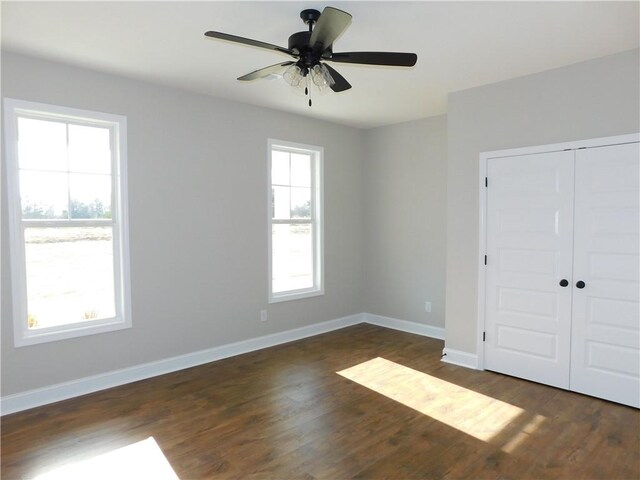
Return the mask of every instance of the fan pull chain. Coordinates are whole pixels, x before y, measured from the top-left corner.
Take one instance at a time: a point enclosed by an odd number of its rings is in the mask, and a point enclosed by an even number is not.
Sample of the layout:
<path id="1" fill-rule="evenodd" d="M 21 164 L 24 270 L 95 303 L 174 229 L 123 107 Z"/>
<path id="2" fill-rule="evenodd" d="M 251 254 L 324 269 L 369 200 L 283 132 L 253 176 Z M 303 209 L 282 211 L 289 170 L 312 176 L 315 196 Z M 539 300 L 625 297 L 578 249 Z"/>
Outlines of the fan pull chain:
<path id="1" fill-rule="evenodd" d="M 305 95 L 308 95 L 309 97 L 308 104 L 310 108 L 312 105 L 311 95 L 309 87 L 309 75 L 305 76 L 307 85 L 305 88 Z"/>

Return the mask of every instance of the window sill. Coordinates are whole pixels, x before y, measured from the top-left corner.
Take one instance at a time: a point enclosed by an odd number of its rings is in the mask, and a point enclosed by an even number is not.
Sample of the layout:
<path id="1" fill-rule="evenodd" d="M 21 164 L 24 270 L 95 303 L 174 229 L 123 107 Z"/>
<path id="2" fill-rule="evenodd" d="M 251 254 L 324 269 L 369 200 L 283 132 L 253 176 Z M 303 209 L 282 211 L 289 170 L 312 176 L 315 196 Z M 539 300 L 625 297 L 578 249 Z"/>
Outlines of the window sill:
<path id="1" fill-rule="evenodd" d="M 288 292 L 277 294 L 270 295 L 268 302 L 269 304 L 295 300 L 313 297 L 320 296 L 324 295 L 324 289 L 316 290 L 308 291 L 310 290 L 295 292 Z"/>
<path id="2" fill-rule="evenodd" d="M 131 321 L 126 321 L 120 318 L 103 319 L 98 323 L 86 324 L 80 323 L 56 327 L 29 330 L 22 332 L 16 334 L 14 341 L 15 347 L 19 347 L 39 344 L 80 337 L 114 331 L 131 328 Z"/>

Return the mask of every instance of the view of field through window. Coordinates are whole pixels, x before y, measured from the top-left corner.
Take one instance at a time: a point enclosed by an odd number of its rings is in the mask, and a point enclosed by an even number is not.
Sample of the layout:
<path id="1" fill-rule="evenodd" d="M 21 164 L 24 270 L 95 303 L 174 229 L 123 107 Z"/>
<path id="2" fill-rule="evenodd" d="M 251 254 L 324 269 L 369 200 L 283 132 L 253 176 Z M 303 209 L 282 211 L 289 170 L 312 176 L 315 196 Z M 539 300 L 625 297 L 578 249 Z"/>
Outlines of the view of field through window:
<path id="1" fill-rule="evenodd" d="M 314 284 L 314 235 L 312 219 L 312 158 L 310 154 L 282 151 L 274 149 L 272 155 L 271 179 L 272 183 L 272 291 L 275 293 L 312 288 Z"/>
<path id="2" fill-rule="evenodd" d="M 28 314 L 29 328 L 40 328 L 67 324 L 103 318 L 109 318 L 115 315 L 114 283 L 113 274 L 113 243 L 111 227 L 68 227 L 64 228 L 25 228 L 25 245 L 28 299 Z"/>
<path id="3" fill-rule="evenodd" d="M 112 162 L 110 129 L 105 127 L 38 118 L 18 117 L 18 151 L 20 198 L 23 224 L 27 303 L 27 321 L 29 329 L 39 329 L 114 317 L 115 313 L 114 253 L 112 215 Z"/>
<path id="4" fill-rule="evenodd" d="M 312 226 L 308 225 L 273 225 L 273 273 L 272 288 L 275 293 L 285 291 L 304 289 L 313 287 L 313 257 Z"/>

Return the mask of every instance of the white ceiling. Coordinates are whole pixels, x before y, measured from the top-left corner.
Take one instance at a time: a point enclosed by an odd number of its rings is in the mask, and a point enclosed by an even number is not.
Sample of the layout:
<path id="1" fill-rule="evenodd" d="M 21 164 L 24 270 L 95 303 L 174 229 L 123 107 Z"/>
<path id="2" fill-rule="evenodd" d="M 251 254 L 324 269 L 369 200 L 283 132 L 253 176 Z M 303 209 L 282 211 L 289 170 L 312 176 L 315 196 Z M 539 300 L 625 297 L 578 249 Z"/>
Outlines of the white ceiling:
<path id="1" fill-rule="evenodd" d="M 363 128 L 389 124 L 446 113 L 447 93 L 566 65 L 639 47 L 639 2 L 297 2 L 3 2 L 2 7 L 2 48 L 219 97 L 305 115 Z M 316 95 L 313 108 L 308 108 L 303 94 L 280 79 L 239 82 L 235 78 L 251 71 L 291 58 L 281 53 L 205 38 L 204 31 L 215 30 L 286 46 L 289 34 L 307 29 L 298 16 L 304 8 L 323 9 L 327 4 L 353 14 L 353 23 L 334 45 L 334 51 L 404 51 L 418 53 L 418 64 L 412 68 L 369 67 L 340 64 L 332 64 L 354 87 L 349 91 Z"/>

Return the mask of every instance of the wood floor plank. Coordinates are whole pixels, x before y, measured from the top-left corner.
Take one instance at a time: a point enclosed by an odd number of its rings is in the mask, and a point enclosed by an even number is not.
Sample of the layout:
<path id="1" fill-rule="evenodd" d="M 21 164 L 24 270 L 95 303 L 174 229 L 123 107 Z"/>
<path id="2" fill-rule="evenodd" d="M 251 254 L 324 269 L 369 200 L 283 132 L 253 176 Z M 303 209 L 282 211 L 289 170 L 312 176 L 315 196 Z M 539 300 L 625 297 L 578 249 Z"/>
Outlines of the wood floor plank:
<path id="1" fill-rule="evenodd" d="M 325 334 L 2 417 L 1 421 L 2 479 L 25 479 L 153 437 L 180 479 L 340 479 L 344 478 L 479 479 L 640 479 L 640 412 L 632 408 L 490 372 L 475 371 L 439 362 L 443 342 L 366 324 Z M 362 377 L 350 379 L 338 373 L 357 370 Z"/>

